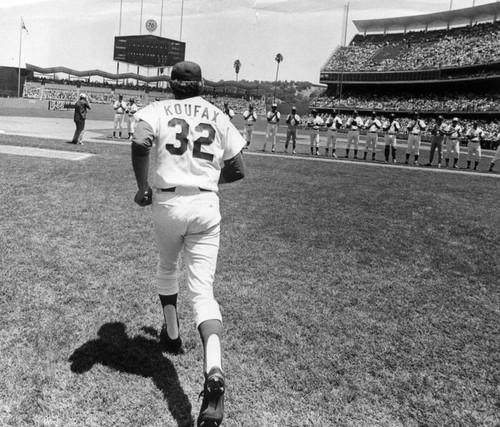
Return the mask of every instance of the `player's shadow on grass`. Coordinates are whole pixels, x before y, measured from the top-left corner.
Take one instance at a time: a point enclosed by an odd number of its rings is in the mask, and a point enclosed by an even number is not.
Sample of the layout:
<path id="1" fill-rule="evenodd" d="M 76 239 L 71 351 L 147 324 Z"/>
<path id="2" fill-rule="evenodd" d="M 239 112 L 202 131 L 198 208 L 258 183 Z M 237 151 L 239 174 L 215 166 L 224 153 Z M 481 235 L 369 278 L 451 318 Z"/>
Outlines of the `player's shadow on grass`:
<path id="1" fill-rule="evenodd" d="M 126 326 L 119 321 L 102 325 L 98 332 L 98 339 L 89 341 L 74 351 L 69 359 L 72 371 L 79 374 L 89 371 L 95 364 L 99 363 L 121 372 L 137 375 L 152 379 L 154 383 L 163 394 L 168 404 L 169 409 L 178 426 L 192 426 L 191 405 L 181 386 L 174 365 L 162 353 L 162 349 L 158 338 L 158 334 L 154 328 L 146 327 L 142 328 L 145 332 L 154 337 L 153 339 L 142 336 L 129 337 L 126 333 Z"/>

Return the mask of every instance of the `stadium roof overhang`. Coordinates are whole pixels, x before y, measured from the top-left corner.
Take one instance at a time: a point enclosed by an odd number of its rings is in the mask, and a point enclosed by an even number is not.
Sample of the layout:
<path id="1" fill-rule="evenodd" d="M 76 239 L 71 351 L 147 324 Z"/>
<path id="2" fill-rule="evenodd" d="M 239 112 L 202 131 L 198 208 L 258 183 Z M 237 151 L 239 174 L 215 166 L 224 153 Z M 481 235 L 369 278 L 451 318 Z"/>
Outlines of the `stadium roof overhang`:
<path id="1" fill-rule="evenodd" d="M 433 28 L 451 27 L 468 25 L 477 22 L 481 22 L 496 21 L 500 13 L 500 2 L 496 2 L 478 6 L 435 13 L 381 19 L 359 20 L 352 20 L 358 31 L 363 34 L 393 32 L 404 32 L 410 30 L 419 30 Z"/>

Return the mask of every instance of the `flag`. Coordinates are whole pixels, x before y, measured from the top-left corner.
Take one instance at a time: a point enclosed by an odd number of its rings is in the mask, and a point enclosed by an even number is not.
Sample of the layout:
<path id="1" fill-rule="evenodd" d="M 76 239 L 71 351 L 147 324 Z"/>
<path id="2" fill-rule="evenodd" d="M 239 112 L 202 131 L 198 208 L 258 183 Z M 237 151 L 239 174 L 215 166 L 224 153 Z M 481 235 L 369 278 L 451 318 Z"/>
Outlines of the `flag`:
<path id="1" fill-rule="evenodd" d="M 27 34 L 29 34 L 29 33 L 21 16 L 21 31 L 22 29 L 26 30 Z"/>

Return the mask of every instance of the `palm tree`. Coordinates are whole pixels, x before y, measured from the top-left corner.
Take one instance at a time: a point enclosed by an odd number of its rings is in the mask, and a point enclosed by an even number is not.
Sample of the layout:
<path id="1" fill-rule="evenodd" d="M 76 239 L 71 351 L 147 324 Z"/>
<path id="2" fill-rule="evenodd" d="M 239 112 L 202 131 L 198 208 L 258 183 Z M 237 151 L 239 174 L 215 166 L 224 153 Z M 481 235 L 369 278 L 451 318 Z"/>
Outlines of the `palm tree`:
<path id="1" fill-rule="evenodd" d="M 278 77 L 279 67 L 280 64 L 283 60 L 283 55 L 280 53 L 278 53 L 275 58 L 275 60 L 277 63 L 277 69 L 276 73 L 275 86 L 273 98 L 273 103 L 275 100 L 276 90 Z"/>
<path id="2" fill-rule="evenodd" d="M 236 76 L 236 81 L 238 81 L 238 75 L 241 67 L 241 63 L 239 59 L 238 59 L 234 62 L 233 66 L 235 70 Z"/>

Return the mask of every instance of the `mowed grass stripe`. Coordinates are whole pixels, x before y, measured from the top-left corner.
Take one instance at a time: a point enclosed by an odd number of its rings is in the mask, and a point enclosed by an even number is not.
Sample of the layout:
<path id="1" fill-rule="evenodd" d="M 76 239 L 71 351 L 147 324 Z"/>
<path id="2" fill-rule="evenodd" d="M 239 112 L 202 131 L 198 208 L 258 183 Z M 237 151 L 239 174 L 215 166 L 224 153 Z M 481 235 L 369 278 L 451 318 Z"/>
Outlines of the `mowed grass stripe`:
<path id="1" fill-rule="evenodd" d="M 79 153 L 56 150 L 36 148 L 34 147 L 24 147 L 16 146 L 0 145 L 0 153 L 5 154 L 25 156 L 41 157 L 58 159 L 71 160 L 76 161 L 85 159 L 91 156 L 93 154 L 85 153 Z"/>
<path id="2" fill-rule="evenodd" d="M 343 162 L 314 162 L 264 156 L 246 156 L 249 172 L 245 181 L 221 187 L 222 235 L 215 289 L 225 319 L 224 364 L 228 378 L 226 426 L 432 426 L 451 425 L 494 426 L 498 422 L 499 332 L 500 219 L 497 181 L 473 175 L 409 173 L 398 168 L 363 168 Z M 153 286 L 157 259 L 149 212 L 132 204 L 136 189 L 128 149 L 104 144 L 97 147 L 98 155 L 77 163 L 52 159 L 0 156 L 0 194 L 6 203 L 1 204 L 2 284 L 0 359 L 5 372 L 0 379 L 0 425 L 127 426 L 190 425 L 197 414 L 202 381 L 201 345 L 193 324 L 184 279 L 181 279 L 180 322 L 187 353 L 176 357 L 161 353 L 157 342 L 162 317 Z M 57 142 L 26 140 L 27 144 L 56 148 Z"/>

